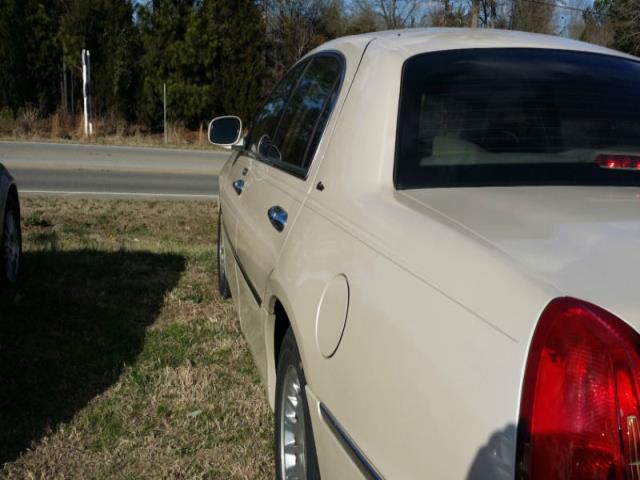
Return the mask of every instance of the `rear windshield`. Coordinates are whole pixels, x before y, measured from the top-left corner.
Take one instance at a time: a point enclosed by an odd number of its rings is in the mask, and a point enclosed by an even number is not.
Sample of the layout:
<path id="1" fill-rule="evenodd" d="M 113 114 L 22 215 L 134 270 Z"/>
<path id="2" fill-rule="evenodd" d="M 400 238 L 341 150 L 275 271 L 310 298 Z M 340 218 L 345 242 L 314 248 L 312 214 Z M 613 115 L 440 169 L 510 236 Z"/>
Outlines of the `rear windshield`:
<path id="1" fill-rule="evenodd" d="M 607 185 L 640 186 L 640 63 L 607 55 L 565 51 L 511 48 L 458 50 L 422 54 L 408 59 L 403 68 L 396 154 L 395 182 L 398 189 L 433 187 L 537 185 Z"/>

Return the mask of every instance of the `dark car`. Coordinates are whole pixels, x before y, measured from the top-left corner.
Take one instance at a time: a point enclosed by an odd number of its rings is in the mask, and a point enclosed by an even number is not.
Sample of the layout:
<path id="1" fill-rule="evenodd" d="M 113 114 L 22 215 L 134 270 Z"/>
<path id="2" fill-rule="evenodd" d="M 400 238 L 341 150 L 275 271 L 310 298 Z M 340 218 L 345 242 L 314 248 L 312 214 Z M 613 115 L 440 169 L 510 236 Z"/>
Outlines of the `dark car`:
<path id="1" fill-rule="evenodd" d="M 15 286 L 19 277 L 22 249 L 22 245 L 20 219 L 20 207 L 17 187 L 14 180 L 4 166 L 0 163 L 0 283 L 11 286 Z"/>

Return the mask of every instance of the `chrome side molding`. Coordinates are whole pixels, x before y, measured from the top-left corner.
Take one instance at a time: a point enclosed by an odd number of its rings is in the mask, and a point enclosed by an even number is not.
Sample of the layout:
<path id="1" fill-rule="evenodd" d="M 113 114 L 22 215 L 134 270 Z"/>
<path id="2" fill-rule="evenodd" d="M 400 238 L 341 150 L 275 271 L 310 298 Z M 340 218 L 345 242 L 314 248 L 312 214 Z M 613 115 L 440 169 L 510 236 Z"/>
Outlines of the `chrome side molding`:
<path id="1" fill-rule="evenodd" d="M 321 401 L 319 405 L 322 418 L 329 427 L 332 432 L 344 449 L 347 454 L 365 477 L 369 480 L 384 480 L 384 478 L 369 460 L 366 456 L 327 408 Z"/>

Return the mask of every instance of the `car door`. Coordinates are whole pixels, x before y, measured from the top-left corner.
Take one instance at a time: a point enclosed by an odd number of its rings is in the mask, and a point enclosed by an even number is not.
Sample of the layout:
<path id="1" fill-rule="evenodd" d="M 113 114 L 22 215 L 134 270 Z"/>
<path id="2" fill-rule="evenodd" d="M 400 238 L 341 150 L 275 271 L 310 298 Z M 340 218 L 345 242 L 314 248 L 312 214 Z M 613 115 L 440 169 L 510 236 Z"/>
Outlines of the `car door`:
<path id="1" fill-rule="evenodd" d="M 242 326 L 262 375 L 265 375 L 265 345 L 260 310 L 270 274 L 273 270 L 283 245 L 310 188 L 306 179 L 315 151 L 334 106 L 343 77 L 344 59 L 336 53 L 321 53 L 312 57 L 305 63 L 294 88 L 282 110 L 276 128 L 269 132 L 259 131 L 252 135 L 248 148 L 255 154 L 253 163 L 247 175 L 248 179 L 238 220 L 237 242 L 239 259 L 247 285 L 239 313 Z"/>
<path id="2" fill-rule="evenodd" d="M 240 274 L 244 275 L 242 264 L 238 263 L 237 246 L 237 240 L 236 236 L 238 219 L 240 214 L 244 191 L 252 181 L 253 175 L 249 175 L 253 167 L 256 155 L 252 146 L 251 138 L 256 136 L 261 137 L 266 134 L 272 135 L 276 128 L 283 109 L 306 63 L 301 63 L 292 69 L 275 88 L 253 121 L 254 127 L 245 144 L 245 148 L 233 153 L 230 161 L 225 167 L 220 176 L 220 194 L 223 212 L 222 224 L 230 243 L 230 252 L 233 256 L 234 262 L 239 268 Z"/>
<path id="3" fill-rule="evenodd" d="M 236 235 L 238 222 L 241 212 L 246 211 L 246 197 L 260 177 L 260 172 L 254 171 L 261 168 L 262 163 L 259 159 L 258 146 L 269 144 L 266 140 L 273 137 L 285 106 L 302 73 L 309 61 L 301 61 L 292 68 L 275 87 L 254 119 L 244 147 L 231 162 L 229 173 L 224 180 L 225 184 L 224 188 L 234 192 L 231 196 L 233 199 L 232 203 L 234 226 L 234 235 L 232 251 L 237 268 L 238 278 L 238 292 L 236 302 L 238 316 L 244 333 L 247 338 L 251 338 L 250 329 L 247 324 L 253 304 L 260 303 L 259 297 L 253 281 L 248 275 L 245 266 L 246 259 L 241 262 L 238 250 L 238 243 Z M 248 342 L 253 350 L 253 342 Z"/>
<path id="4" fill-rule="evenodd" d="M 220 220 L 222 224 L 221 229 L 226 235 L 229 241 L 230 253 L 235 253 L 237 222 L 240 210 L 241 194 L 243 190 L 247 168 L 247 162 L 238 151 L 232 153 L 229 161 L 225 166 L 219 177 L 219 184 L 221 212 Z"/>

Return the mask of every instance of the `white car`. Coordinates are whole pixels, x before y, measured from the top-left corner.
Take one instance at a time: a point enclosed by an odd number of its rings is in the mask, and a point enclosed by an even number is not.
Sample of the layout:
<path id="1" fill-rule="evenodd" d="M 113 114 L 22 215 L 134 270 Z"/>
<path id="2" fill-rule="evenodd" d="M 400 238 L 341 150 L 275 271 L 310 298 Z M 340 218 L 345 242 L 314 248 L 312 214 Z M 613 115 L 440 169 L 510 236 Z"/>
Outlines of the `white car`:
<path id="1" fill-rule="evenodd" d="M 312 52 L 290 69 L 253 121 L 247 137 L 240 139 L 241 123 L 237 117 L 218 118 L 210 124 L 210 141 L 235 148 L 220 177 L 220 291 L 234 298 L 240 322 L 275 411 L 277 479 L 376 479 L 640 479 L 640 64 L 637 58 L 596 46 L 554 37 L 493 30 L 426 30 L 368 34 L 331 41 Z"/>

